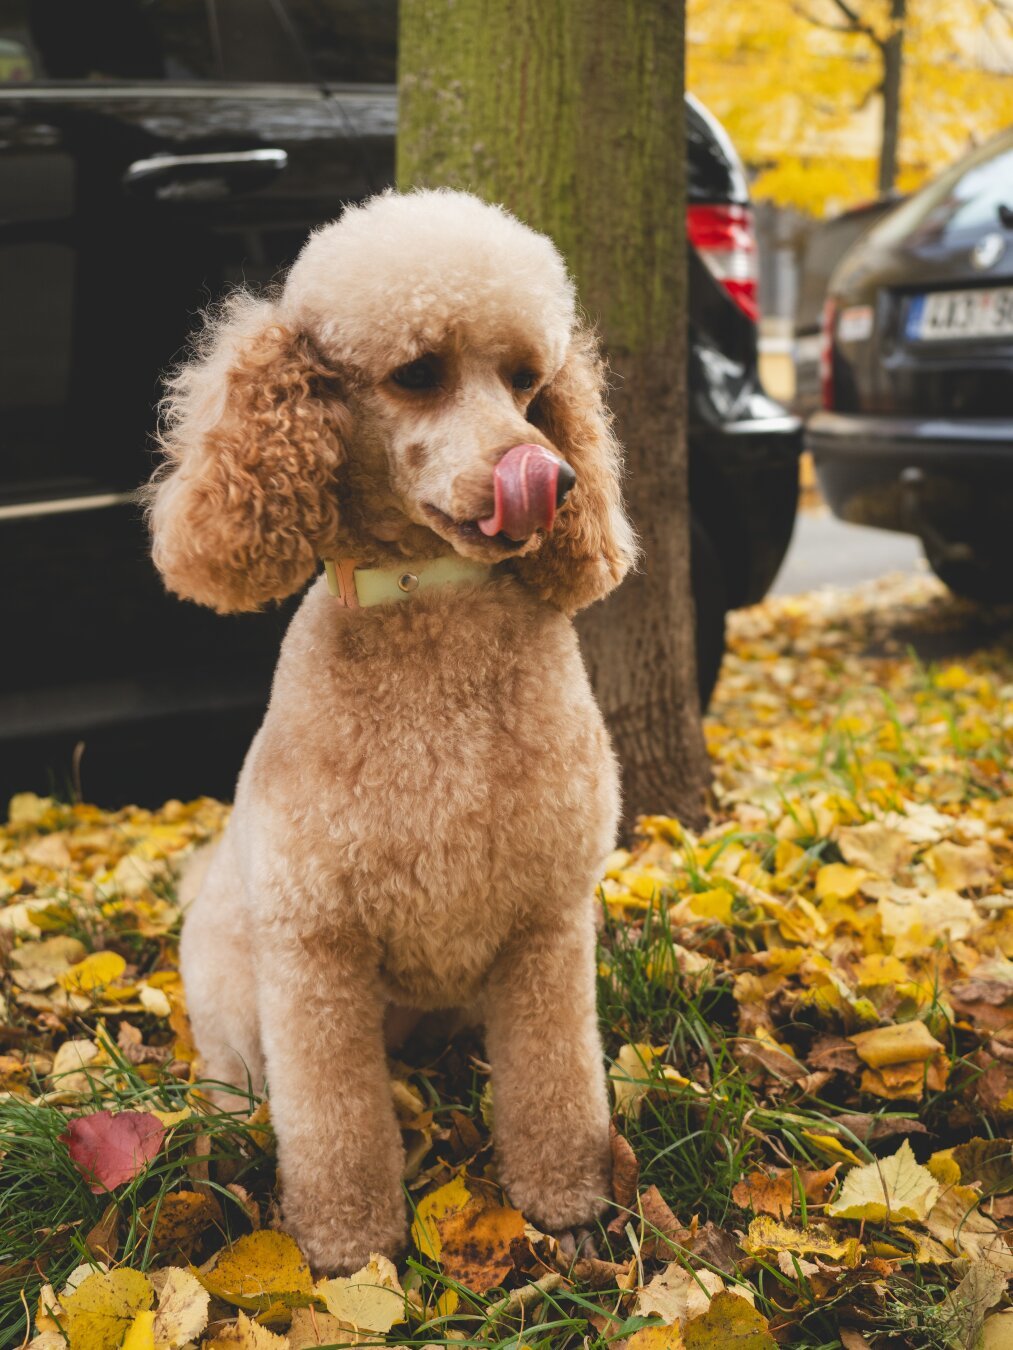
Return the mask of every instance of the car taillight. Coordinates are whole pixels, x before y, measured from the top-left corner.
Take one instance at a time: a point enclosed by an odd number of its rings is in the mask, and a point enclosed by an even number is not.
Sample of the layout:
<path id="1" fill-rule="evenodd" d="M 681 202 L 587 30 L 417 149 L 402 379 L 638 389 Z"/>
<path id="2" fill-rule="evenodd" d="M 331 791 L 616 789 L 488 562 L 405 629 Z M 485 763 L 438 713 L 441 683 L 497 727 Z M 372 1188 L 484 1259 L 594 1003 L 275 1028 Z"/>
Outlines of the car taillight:
<path id="1" fill-rule="evenodd" d="M 750 207 L 738 205 L 696 205 L 689 206 L 687 214 L 687 233 L 689 239 L 713 275 L 725 288 L 738 307 L 754 322 L 759 321 L 757 247 Z"/>
<path id="2" fill-rule="evenodd" d="M 833 298 L 828 297 L 825 301 L 822 312 L 820 359 L 821 405 L 824 410 L 832 410 L 834 406 L 834 367 L 833 354 L 837 304 Z"/>

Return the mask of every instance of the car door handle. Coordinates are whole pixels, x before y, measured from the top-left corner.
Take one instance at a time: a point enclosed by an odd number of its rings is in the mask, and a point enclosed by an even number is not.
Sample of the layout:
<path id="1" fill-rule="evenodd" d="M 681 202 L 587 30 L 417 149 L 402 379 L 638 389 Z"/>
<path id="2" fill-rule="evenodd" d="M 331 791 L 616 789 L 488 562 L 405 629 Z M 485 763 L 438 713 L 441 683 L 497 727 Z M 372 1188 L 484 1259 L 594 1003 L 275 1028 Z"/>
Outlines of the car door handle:
<path id="1" fill-rule="evenodd" d="M 187 154 L 165 154 L 137 160 L 130 164 L 123 176 L 123 184 L 129 190 L 152 190 L 158 195 L 173 195 L 171 187 L 185 190 L 186 185 L 218 180 L 229 190 L 248 190 L 260 186 L 285 170 L 288 163 L 287 152 L 279 148 L 262 148 L 246 151 Z"/>

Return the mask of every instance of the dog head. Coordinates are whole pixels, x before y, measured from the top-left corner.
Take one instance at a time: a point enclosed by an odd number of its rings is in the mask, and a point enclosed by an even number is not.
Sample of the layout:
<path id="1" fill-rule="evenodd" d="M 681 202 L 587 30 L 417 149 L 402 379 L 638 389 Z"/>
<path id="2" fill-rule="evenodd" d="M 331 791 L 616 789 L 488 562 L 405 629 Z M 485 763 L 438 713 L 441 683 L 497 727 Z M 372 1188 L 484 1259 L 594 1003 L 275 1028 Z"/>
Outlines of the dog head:
<path id="1" fill-rule="evenodd" d="M 372 565 L 449 553 L 509 565 L 546 599 L 571 612 L 613 588 L 629 565 L 634 543 L 620 503 L 617 452 L 603 398 L 603 373 L 593 340 L 577 321 L 572 286 L 556 247 L 503 210 L 460 192 L 430 191 L 399 195 L 389 191 L 313 234 L 275 299 L 235 295 L 208 322 L 191 356 L 169 380 L 161 438 L 165 459 L 148 489 L 154 558 L 171 590 L 222 611 L 254 609 L 299 589 L 323 556 L 350 555 Z"/>

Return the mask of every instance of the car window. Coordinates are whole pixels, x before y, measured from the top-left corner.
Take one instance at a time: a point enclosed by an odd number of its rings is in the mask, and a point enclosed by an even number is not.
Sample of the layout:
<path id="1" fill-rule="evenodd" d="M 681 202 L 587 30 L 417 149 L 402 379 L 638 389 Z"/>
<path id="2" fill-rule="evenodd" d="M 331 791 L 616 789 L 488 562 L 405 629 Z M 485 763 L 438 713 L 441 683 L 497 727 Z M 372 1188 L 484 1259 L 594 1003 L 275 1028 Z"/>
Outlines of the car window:
<path id="1" fill-rule="evenodd" d="M 1007 134 L 1000 141 L 987 145 L 960 161 L 894 212 L 871 232 L 869 241 L 887 247 L 905 238 L 916 245 L 919 240 L 942 239 L 957 233 L 972 233 L 990 228 L 1000 228 L 1004 223 L 1000 216 L 1000 207 L 1013 208 L 1013 143 Z"/>
<path id="2" fill-rule="evenodd" d="M 55 0 L 0 0 L 0 84 L 36 81 L 99 81 L 198 80 L 214 77 L 215 63 L 204 0 Z"/>
<path id="3" fill-rule="evenodd" d="M 52 81 L 190 81 L 215 80 L 264 83 L 335 82 L 395 82 L 396 76 L 397 0 L 0 0 L 0 84 Z"/>
<path id="4" fill-rule="evenodd" d="M 326 82 L 395 83 L 397 73 L 398 0 L 282 0 L 285 10 L 296 29 L 317 77 Z"/>
<path id="5" fill-rule="evenodd" d="M 686 102 L 685 124 L 687 147 L 687 193 L 689 201 L 697 203 L 735 202 L 748 203 L 748 190 L 744 173 L 736 152 L 723 128 L 690 94 Z"/>

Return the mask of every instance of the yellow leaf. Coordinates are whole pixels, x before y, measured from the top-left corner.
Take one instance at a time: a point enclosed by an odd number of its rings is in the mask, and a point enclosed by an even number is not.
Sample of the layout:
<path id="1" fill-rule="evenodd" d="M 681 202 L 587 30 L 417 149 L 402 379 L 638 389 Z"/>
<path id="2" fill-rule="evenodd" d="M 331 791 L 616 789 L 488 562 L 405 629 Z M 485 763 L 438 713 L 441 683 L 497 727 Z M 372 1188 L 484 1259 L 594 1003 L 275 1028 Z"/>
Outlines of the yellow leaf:
<path id="1" fill-rule="evenodd" d="M 957 1184 L 944 1189 L 923 1224 L 930 1234 L 944 1244 L 954 1255 L 987 1260 L 1008 1276 L 1013 1275 L 1013 1255 L 996 1223 L 979 1210 L 981 1195 L 973 1188 Z"/>
<path id="2" fill-rule="evenodd" d="M 338 1319 L 327 1313 L 313 1307 L 293 1309 L 291 1323 L 286 1335 L 291 1350 L 315 1350 L 315 1347 L 347 1343 L 350 1338 L 348 1330 L 342 1326 Z"/>
<path id="3" fill-rule="evenodd" d="M 278 1302 L 288 1305 L 303 1302 L 312 1289 L 312 1279 L 305 1259 L 293 1239 L 286 1234 L 270 1230 L 260 1230 L 241 1237 L 229 1248 L 225 1249 L 197 1274 L 202 1284 L 212 1295 L 241 1308 L 259 1312 Z"/>
<path id="4" fill-rule="evenodd" d="M 837 842 L 841 852 L 847 863 L 889 879 L 909 864 L 915 852 L 915 845 L 900 831 L 876 821 L 871 821 L 859 826 L 843 826 L 838 829 Z"/>
<path id="5" fill-rule="evenodd" d="M 65 1328 L 73 1350 L 118 1350 L 138 1313 L 150 1308 L 154 1298 L 154 1290 L 148 1278 L 140 1272 L 128 1268 L 108 1272 L 98 1271 L 86 1277 L 71 1293 L 61 1297 Z"/>
<path id="6" fill-rule="evenodd" d="M 386 1257 L 373 1252 L 367 1265 L 349 1277 L 341 1277 L 320 1281 L 313 1290 L 324 1302 L 329 1312 L 347 1326 L 376 1333 L 386 1333 L 397 1323 L 405 1322 L 405 1294 L 399 1283 L 395 1267 Z"/>
<path id="7" fill-rule="evenodd" d="M 733 895 L 727 890 L 721 887 L 692 894 L 689 898 L 689 907 L 693 914 L 703 918 L 712 919 L 727 926 L 731 924 L 733 915 Z"/>
<path id="8" fill-rule="evenodd" d="M 861 1248 L 857 1239 L 838 1234 L 825 1225 L 815 1223 L 804 1227 L 786 1222 L 779 1222 L 767 1216 L 759 1216 L 750 1223 L 747 1235 L 741 1244 L 745 1250 L 754 1255 L 776 1254 L 780 1252 L 815 1253 L 830 1261 L 842 1261 L 849 1266 L 857 1263 Z"/>
<path id="9" fill-rule="evenodd" d="M 821 867 L 817 873 L 815 889 L 816 898 L 821 901 L 843 901 L 851 898 L 857 893 L 867 875 L 864 869 L 837 863 L 831 863 Z"/>
<path id="10" fill-rule="evenodd" d="M 987 1317 L 983 1323 L 979 1345 L 979 1350 L 1013 1350 L 1013 1310 L 1006 1310 Z"/>
<path id="11" fill-rule="evenodd" d="M 622 1045 L 618 1053 L 614 1066 L 608 1073 L 613 1087 L 616 1114 L 639 1118 L 642 1101 L 652 1087 L 652 1066 L 655 1060 L 665 1052 L 664 1046 L 656 1048 L 644 1043 Z"/>
<path id="12" fill-rule="evenodd" d="M 777 1343 L 769 1332 L 767 1322 L 751 1304 L 732 1290 L 727 1290 L 715 1295 L 706 1312 L 687 1323 L 683 1331 L 686 1350 L 754 1350 L 776 1350 Z"/>
<path id="13" fill-rule="evenodd" d="M 625 1341 L 627 1350 L 685 1350 L 685 1342 L 678 1326 L 648 1326 L 641 1328 Z"/>
<path id="14" fill-rule="evenodd" d="M 235 1323 L 226 1326 L 212 1339 L 203 1341 L 203 1350 L 289 1350 L 290 1343 L 287 1337 L 275 1334 L 240 1312 Z"/>
<path id="15" fill-rule="evenodd" d="M 877 1069 L 891 1065 L 929 1060 L 945 1048 L 932 1035 L 924 1023 L 918 1020 L 886 1026 L 857 1034 L 848 1038 L 853 1043 L 860 1058 L 872 1068 Z"/>
<path id="16" fill-rule="evenodd" d="M 890 1157 L 852 1170 L 847 1174 L 839 1196 L 826 1207 L 829 1217 L 859 1219 L 895 1223 L 924 1220 L 939 1197 L 940 1187 L 929 1171 L 917 1163 L 908 1141 L 904 1140 L 897 1152 Z"/>
<path id="17" fill-rule="evenodd" d="M 124 973 L 126 966 L 125 958 L 114 952 L 105 951 L 94 953 L 73 965 L 59 979 L 59 983 L 70 993 L 86 993 L 103 988 L 112 983 Z"/>
<path id="18" fill-rule="evenodd" d="M 150 1310 L 137 1313 L 123 1340 L 121 1350 L 156 1350 L 156 1346 L 153 1328 L 156 1314 Z"/>
<path id="19" fill-rule="evenodd" d="M 925 853 L 925 860 L 931 868 L 940 887 L 959 891 L 988 887 L 996 875 L 996 867 L 988 843 L 982 840 L 966 846 L 961 846 L 948 841 L 937 844 Z"/>
<path id="20" fill-rule="evenodd" d="M 30 990 L 43 990 L 51 988 L 72 964 L 79 962 L 86 956 L 84 945 L 78 940 L 67 936 L 55 936 L 41 941 L 25 943 L 10 954 L 13 979 L 20 988 Z"/>
<path id="21" fill-rule="evenodd" d="M 803 1130 L 802 1135 L 817 1151 L 830 1159 L 853 1165 L 861 1166 L 864 1162 L 860 1156 L 834 1136 L 811 1131 Z"/>

